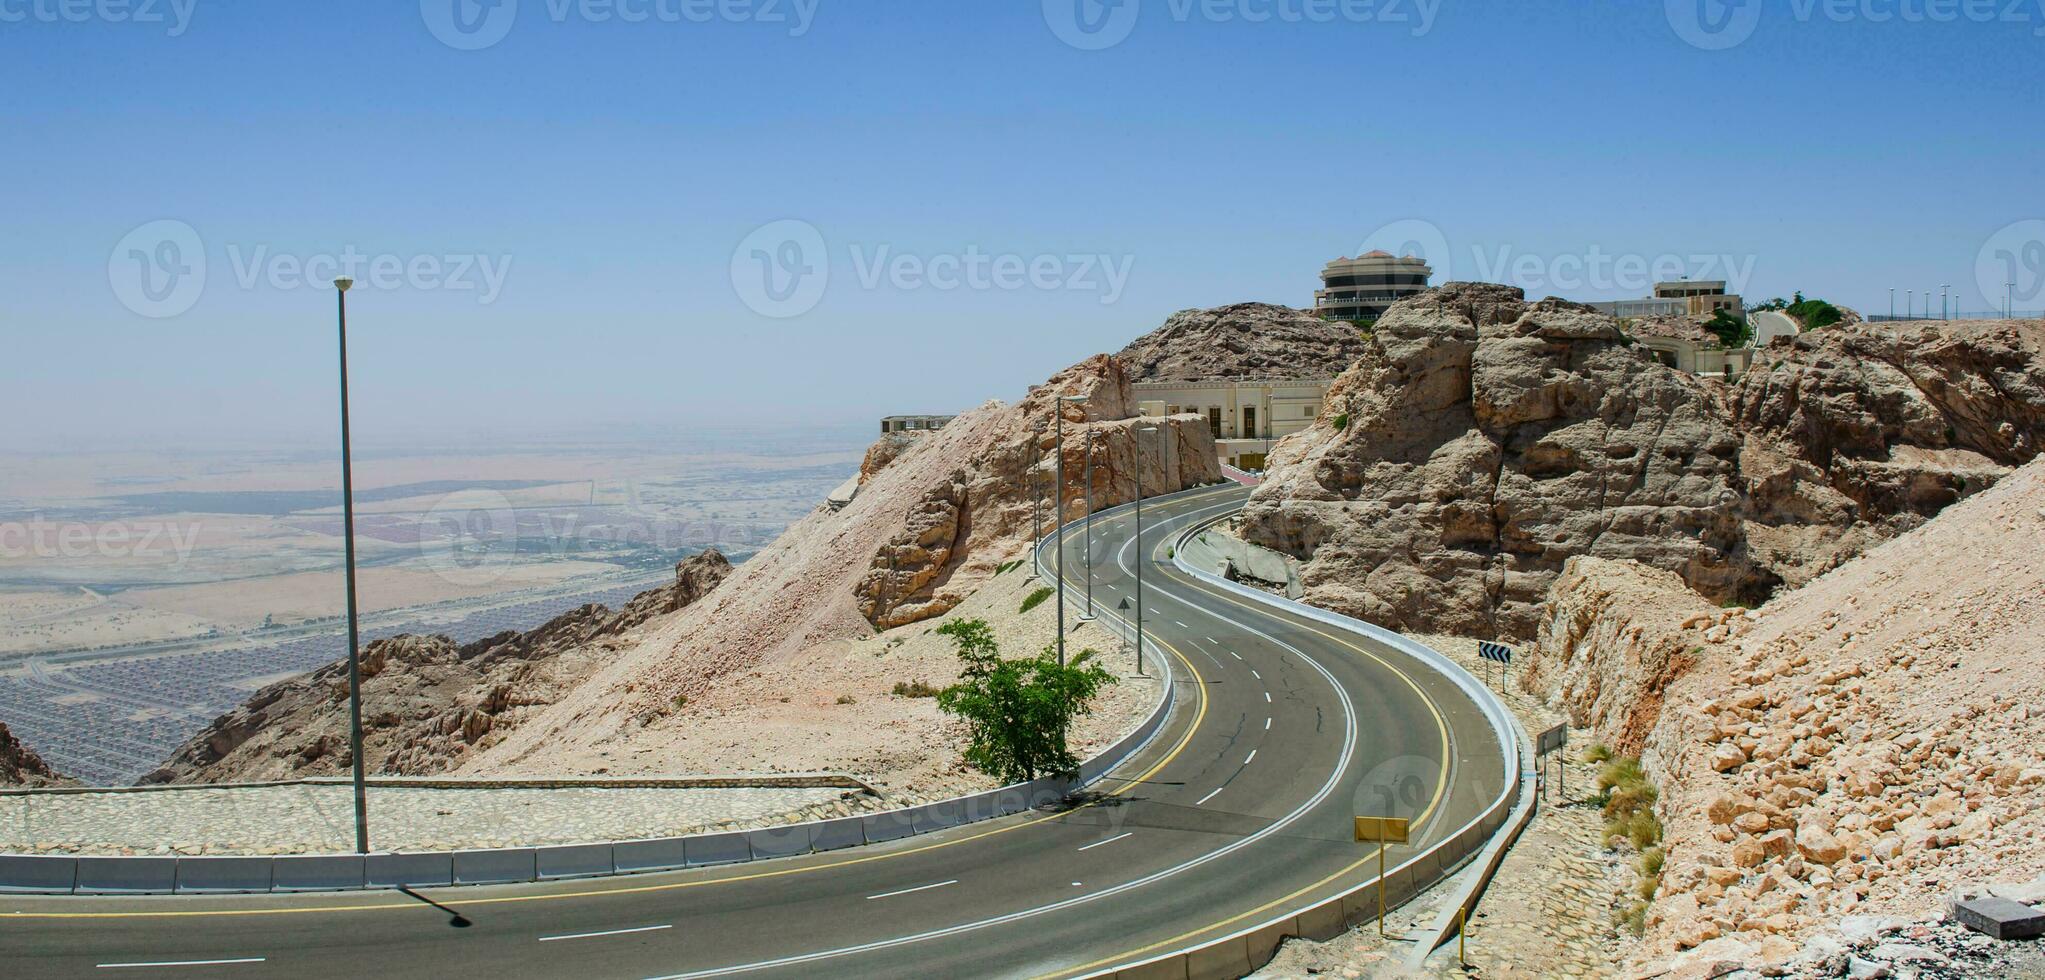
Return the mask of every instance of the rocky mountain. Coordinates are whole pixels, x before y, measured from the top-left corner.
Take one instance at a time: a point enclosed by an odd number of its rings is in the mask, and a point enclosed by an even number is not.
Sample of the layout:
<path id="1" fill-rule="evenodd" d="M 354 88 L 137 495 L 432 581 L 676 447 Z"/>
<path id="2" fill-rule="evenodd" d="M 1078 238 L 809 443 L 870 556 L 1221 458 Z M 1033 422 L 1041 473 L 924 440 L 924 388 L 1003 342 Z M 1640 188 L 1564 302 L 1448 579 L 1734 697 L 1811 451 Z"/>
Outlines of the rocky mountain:
<path id="1" fill-rule="evenodd" d="M 1125 367 L 1103 354 L 1068 368 L 1015 404 L 991 402 L 911 439 L 888 439 L 866 458 L 857 492 L 839 506 L 821 506 L 748 561 L 712 597 L 649 629 L 639 643 L 605 664 L 568 696 L 467 764 L 464 773 L 583 771 L 622 758 L 652 757 L 696 739 L 719 738 L 693 721 L 688 706 L 706 701 L 785 700 L 796 695 L 767 676 L 810 652 L 874 633 L 877 625 L 910 623 L 945 613 L 1028 552 L 1037 500 L 1033 477 L 1050 498 L 1053 452 L 1052 413 L 1061 395 L 1088 395 L 1086 405 L 1066 408 L 1067 519 L 1080 517 L 1086 432 L 1094 432 L 1096 505 L 1125 500 L 1141 472 L 1146 494 L 1159 494 L 1221 480 L 1210 429 L 1198 415 L 1151 421 L 1161 431 L 1141 435 Z M 1055 519 L 1048 501 L 1042 511 L 1046 528 Z"/>
<path id="2" fill-rule="evenodd" d="M 1245 303 L 1210 309 L 1190 309 L 1171 315 L 1162 326 L 1131 343 L 1115 356 L 1133 381 L 1195 381 L 1313 378 L 1331 378 L 1357 360 L 1368 347 L 1364 333 L 1346 322 L 1325 320 L 1306 311 L 1271 304 Z"/>
<path id="3" fill-rule="evenodd" d="M 1280 442 L 1239 526 L 1244 538 L 1300 558 L 1307 599 L 1396 629 L 1514 638 L 1533 635 L 1540 604 L 1568 559 L 1579 555 L 1632 560 L 1670 572 L 1715 604 L 1759 603 L 1784 584 L 1798 585 L 1998 478 L 2045 446 L 2045 347 L 2038 324 L 1849 325 L 1775 341 L 1758 366 L 1732 386 L 1662 366 L 1629 340 L 1612 317 L 1557 299 L 1530 302 L 1515 288 L 1458 282 L 1403 301 L 1379 319 L 1358 362 L 1337 378 L 1313 427 Z"/>
<path id="4" fill-rule="evenodd" d="M 4 724 L 0 724 L 0 786 L 25 786 L 32 787 L 62 785 L 70 782 L 49 767 L 30 747 L 16 739 Z"/>
<path id="5" fill-rule="evenodd" d="M 641 593 L 616 613 L 600 605 L 584 605 L 526 633 L 508 632 L 460 646 L 446 636 L 400 636 L 370 643 L 362 654 L 365 759 L 372 774 L 428 775 L 452 770 L 571 688 L 623 645 L 627 632 L 699 601 L 731 574 L 732 565 L 713 549 L 678 563 L 674 583 Z M 342 661 L 264 688 L 193 737 L 141 783 L 213 783 L 341 774 L 350 770 L 347 664 Z"/>
<path id="6" fill-rule="evenodd" d="M 1909 532 L 1754 610 L 1719 609 L 1670 573 L 1631 562 L 1573 558 L 1542 616 L 1524 682 L 1623 753 L 1638 753 L 1658 791 L 1667 862 L 1647 922 L 1643 959 L 1680 957 L 1674 976 L 1716 976 L 1723 961 L 1759 970 L 1797 960 L 1813 965 L 1807 975 L 1837 976 L 1852 931 L 1897 915 L 1906 921 L 1941 915 L 1950 892 L 2024 887 L 2045 872 L 2045 769 L 2034 747 L 2045 737 L 2045 565 L 2045 461 L 2035 461 Z"/>

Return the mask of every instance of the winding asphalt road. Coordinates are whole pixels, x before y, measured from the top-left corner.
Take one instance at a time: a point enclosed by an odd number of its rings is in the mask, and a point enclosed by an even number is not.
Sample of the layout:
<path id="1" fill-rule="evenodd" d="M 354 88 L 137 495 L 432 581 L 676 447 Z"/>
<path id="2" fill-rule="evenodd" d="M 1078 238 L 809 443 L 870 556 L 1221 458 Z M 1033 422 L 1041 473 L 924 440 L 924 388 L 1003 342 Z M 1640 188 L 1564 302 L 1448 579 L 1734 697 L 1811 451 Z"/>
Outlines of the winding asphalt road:
<path id="1" fill-rule="evenodd" d="M 1376 871 L 1377 851 L 1351 841 L 1353 815 L 1390 811 L 1415 819 L 1416 845 L 1449 835 L 1497 797 L 1505 779 L 1496 737 L 1467 695 L 1402 655 L 1353 635 L 1223 593 L 1176 569 L 1166 550 L 1184 528 L 1239 509 L 1248 491 L 1233 485 L 1166 497 L 1146 505 L 1141 543 L 1125 508 L 1094 520 L 1095 599 L 1105 613 L 1133 596 L 1135 563 L 1144 563 L 1145 626 L 1157 647 L 1176 660 L 1173 719 L 1136 757 L 1071 805 L 866 848 L 723 868 L 528 885 L 282 896 L 121 898 L 0 897 L 0 974 L 11 978 L 105 976 L 110 972 L 237 978 L 524 976 L 626 977 L 1075 976 L 1195 945 L 1354 886 Z M 1083 612 L 1083 536 L 1067 535 L 1068 616 Z M 1112 646 L 1098 625 L 1078 631 L 1077 641 Z"/>

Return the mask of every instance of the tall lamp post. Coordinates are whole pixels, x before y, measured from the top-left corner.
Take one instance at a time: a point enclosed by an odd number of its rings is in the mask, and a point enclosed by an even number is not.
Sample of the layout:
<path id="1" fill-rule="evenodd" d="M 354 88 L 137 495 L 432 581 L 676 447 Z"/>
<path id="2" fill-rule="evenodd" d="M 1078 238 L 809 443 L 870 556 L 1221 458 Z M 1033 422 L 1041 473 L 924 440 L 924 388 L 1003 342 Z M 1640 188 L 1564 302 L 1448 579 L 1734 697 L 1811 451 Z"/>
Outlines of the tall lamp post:
<path id="1" fill-rule="evenodd" d="M 1894 322 L 1895 318 L 1894 294 L 1895 290 L 1892 286 L 1889 290 L 1889 319 Z"/>
<path id="2" fill-rule="evenodd" d="M 1135 626 L 1136 640 L 1136 671 L 1138 676 L 1143 676 L 1143 600 L 1142 571 L 1148 557 L 1142 543 L 1141 505 L 1143 498 L 1143 490 L 1141 477 L 1143 462 L 1142 445 L 1138 445 L 1134 464 L 1135 494 L 1136 590 Z M 1143 426 L 1135 430 L 1140 436 L 1158 432 L 1157 426 Z"/>
<path id="3" fill-rule="evenodd" d="M 1084 405 L 1088 397 L 1083 395 L 1059 396 L 1056 402 L 1055 471 L 1056 492 L 1054 506 L 1054 550 L 1057 556 L 1056 566 L 1058 659 L 1061 666 L 1065 665 L 1065 601 L 1066 581 L 1063 572 L 1063 520 L 1065 495 L 1063 440 L 1063 419 L 1066 404 Z"/>
<path id="4" fill-rule="evenodd" d="M 1094 428 L 1088 427 L 1085 440 L 1084 485 L 1085 504 L 1084 555 L 1083 560 L 1086 578 L 1086 612 L 1081 620 L 1090 621 L 1096 617 L 1093 595 L 1093 563 L 1091 557 L 1091 521 L 1093 509 L 1091 474 L 1094 436 Z"/>
<path id="5" fill-rule="evenodd" d="M 2009 319 L 2013 318 L 2013 282 L 2005 284 L 2006 289 L 2005 312 L 2005 319 Z"/>
<path id="6" fill-rule="evenodd" d="M 366 812 L 365 765 L 363 745 L 359 629 L 352 493 L 352 453 L 351 449 L 345 295 L 354 282 L 346 277 L 335 279 L 338 306 L 339 374 L 344 521 L 345 584 L 349 650 L 348 667 L 350 702 L 350 740 L 357 853 L 369 854 L 369 839 Z"/>
<path id="7" fill-rule="evenodd" d="M 1914 290 L 1906 289 L 1906 296 L 1905 319 L 1913 319 L 1915 310 L 1914 301 Z"/>

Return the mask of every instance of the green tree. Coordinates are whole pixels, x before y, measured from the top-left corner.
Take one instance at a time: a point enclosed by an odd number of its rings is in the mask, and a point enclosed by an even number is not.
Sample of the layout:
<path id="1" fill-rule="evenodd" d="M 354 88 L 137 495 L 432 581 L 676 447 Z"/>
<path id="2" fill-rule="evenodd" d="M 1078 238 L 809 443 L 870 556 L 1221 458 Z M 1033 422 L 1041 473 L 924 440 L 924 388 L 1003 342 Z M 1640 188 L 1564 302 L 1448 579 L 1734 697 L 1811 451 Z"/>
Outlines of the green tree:
<path id="1" fill-rule="evenodd" d="M 969 742 L 963 757 L 971 765 L 1006 782 L 1020 782 L 1075 769 L 1079 761 L 1068 748 L 1066 738 L 1072 719 L 1090 713 L 1092 700 L 1104 686 L 1116 680 L 1096 662 L 1094 650 L 1084 650 L 1064 666 L 1059 664 L 1053 646 L 1030 658 L 1002 659 L 991 629 L 984 620 L 970 619 L 947 623 L 937 631 L 955 640 L 962 665 L 960 682 L 938 693 L 939 709 L 966 722 Z"/>
<path id="2" fill-rule="evenodd" d="M 1725 309 L 1715 310 L 1705 326 L 1718 337 L 1723 347 L 1733 349 L 1746 347 L 1752 338 L 1752 329 L 1746 318 L 1735 316 Z"/>

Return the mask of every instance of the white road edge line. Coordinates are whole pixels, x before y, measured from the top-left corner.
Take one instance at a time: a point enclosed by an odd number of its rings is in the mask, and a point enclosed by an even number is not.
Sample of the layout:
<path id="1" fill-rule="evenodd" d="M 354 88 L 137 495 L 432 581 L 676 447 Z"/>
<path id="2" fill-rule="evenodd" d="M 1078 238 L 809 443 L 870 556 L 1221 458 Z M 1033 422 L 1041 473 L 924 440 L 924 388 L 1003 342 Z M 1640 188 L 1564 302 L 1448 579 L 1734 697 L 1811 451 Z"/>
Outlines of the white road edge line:
<path id="1" fill-rule="evenodd" d="M 593 938 L 658 931 L 671 929 L 672 925 L 664 924 L 596 932 L 540 937 L 538 942 L 547 942 L 573 940 Z"/>
<path id="2" fill-rule="evenodd" d="M 959 883 L 957 879 L 945 881 L 896 891 L 868 896 L 866 900 L 872 900 L 899 896 L 947 886 Z"/>
<path id="3" fill-rule="evenodd" d="M 1099 841 L 1077 848 L 1078 851 L 1085 851 L 1090 849 L 1108 844 L 1133 836 L 1133 831 L 1123 833 L 1114 837 Z"/>
<path id="4" fill-rule="evenodd" d="M 1239 660 L 1243 659 L 1239 654 L 1232 650 L 1228 652 L 1230 652 L 1232 656 Z"/>
<path id="5" fill-rule="evenodd" d="M 267 962 L 265 957 L 250 957 L 246 958 L 211 959 L 207 960 L 138 962 L 101 963 L 95 966 L 100 969 L 145 968 L 159 968 L 197 966 L 212 966 L 250 964 Z"/>
<path id="6" fill-rule="evenodd" d="M 1257 754 L 1257 750 L 1253 749 L 1245 759 L 1244 766 L 1246 766 L 1252 762 L 1253 762 Z"/>
<path id="7" fill-rule="evenodd" d="M 1204 796 L 1193 805 L 1197 806 L 1203 805 L 1221 792 L 1224 787 L 1217 787 Z"/>

